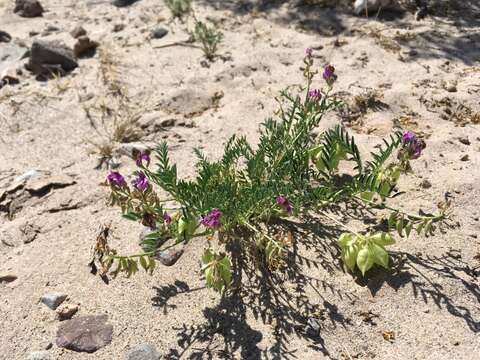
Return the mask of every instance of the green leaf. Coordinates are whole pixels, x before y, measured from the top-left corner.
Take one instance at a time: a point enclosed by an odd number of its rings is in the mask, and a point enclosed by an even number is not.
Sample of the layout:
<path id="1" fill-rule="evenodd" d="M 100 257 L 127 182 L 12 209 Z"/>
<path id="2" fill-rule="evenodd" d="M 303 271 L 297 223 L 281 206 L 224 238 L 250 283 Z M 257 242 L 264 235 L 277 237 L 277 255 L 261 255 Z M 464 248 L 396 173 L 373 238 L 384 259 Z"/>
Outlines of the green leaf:
<path id="1" fill-rule="evenodd" d="M 395 243 L 395 241 L 391 235 L 389 233 L 379 232 L 369 237 L 370 240 L 374 243 L 382 247 L 389 245 L 391 245 Z"/>
<path id="2" fill-rule="evenodd" d="M 401 237 L 403 237 L 404 221 L 403 217 L 400 217 L 397 222 L 396 227 L 396 229 L 398 233 Z"/>
<path id="3" fill-rule="evenodd" d="M 350 271 L 353 271 L 355 268 L 358 252 L 358 246 L 354 245 L 352 245 L 347 247 L 344 251 L 344 256 L 343 256 L 345 264 Z"/>
<path id="4" fill-rule="evenodd" d="M 405 233 L 407 238 L 408 238 L 410 234 L 413 227 L 413 223 L 410 221 L 408 221 L 405 227 Z"/>
<path id="5" fill-rule="evenodd" d="M 144 258 L 146 257 L 141 256 L 139 262 L 140 260 L 140 264 L 142 268 L 146 271 L 148 271 L 148 264 L 146 259 Z"/>
<path id="6" fill-rule="evenodd" d="M 382 247 L 372 242 L 373 243 L 370 243 L 369 249 L 373 257 L 375 263 L 385 268 L 388 268 L 389 256 L 385 249 Z"/>
<path id="7" fill-rule="evenodd" d="M 374 259 L 371 252 L 369 250 L 367 246 L 366 246 L 359 250 L 357 257 L 357 260 L 356 260 L 358 268 L 359 268 L 363 276 L 364 276 L 367 271 L 372 267 L 374 263 Z"/>
<path id="8" fill-rule="evenodd" d="M 375 193 L 371 191 L 366 191 L 359 194 L 359 195 L 361 199 L 368 203 L 369 202 L 371 202 Z"/>
<path id="9" fill-rule="evenodd" d="M 339 246 L 343 249 L 347 247 L 353 242 L 355 241 L 355 235 L 351 233 L 342 233 L 339 238 L 338 240 Z"/>

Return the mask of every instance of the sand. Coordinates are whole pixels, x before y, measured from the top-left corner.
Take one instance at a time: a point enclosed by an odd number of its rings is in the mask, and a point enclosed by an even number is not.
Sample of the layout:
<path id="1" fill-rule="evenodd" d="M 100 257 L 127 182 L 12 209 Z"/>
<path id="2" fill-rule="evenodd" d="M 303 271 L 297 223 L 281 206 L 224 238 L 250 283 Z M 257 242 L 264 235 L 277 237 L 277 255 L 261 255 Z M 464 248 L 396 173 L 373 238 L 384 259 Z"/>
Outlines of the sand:
<path id="1" fill-rule="evenodd" d="M 23 19 L 12 14 L 12 1 L 0 1 L 0 29 L 9 32 L 17 43 L 32 44 L 31 30 L 41 33 L 49 24 L 59 29 L 36 38 L 59 39 L 73 47 L 74 40 L 69 33 L 76 25 L 83 25 L 91 38 L 102 44 L 94 57 L 79 60 L 79 67 L 63 78 L 39 82 L 25 70 L 19 85 L 0 88 L 0 193 L 12 186 L 21 175 L 35 168 L 39 177 L 27 181 L 28 186 L 48 189 L 19 199 L 12 219 L 0 212 L 0 273 L 12 273 L 19 279 L 0 286 L 0 359 L 26 359 L 30 352 L 47 349 L 54 359 L 123 359 L 129 348 L 145 341 L 153 344 L 165 359 L 449 359 L 475 359 L 480 349 L 479 217 L 480 185 L 480 129 L 478 123 L 480 80 L 480 8 L 474 1 L 465 2 L 466 10 L 416 21 L 412 13 L 396 14 L 383 13 L 377 18 L 357 17 L 344 8 L 324 7 L 320 1 L 309 2 L 197 1 L 194 6 L 198 17 L 215 23 L 225 36 L 215 62 L 205 62 L 200 49 L 182 46 L 156 47 L 188 39 L 187 23 L 172 19 L 163 1 L 141 0 L 126 8 L 115 8 L 105 1 L 41 1 L 47 11 L 42 18 Z M 302 59 L 306 46 L 314 47 L 316 65 L 334 64 L 339 76 L 334 90 L 350 104 L 350 116 L 332 111 L 321 125 L 322 130 L 342 121 L 358 139 L 360 149 L 366 154 L 398 125 L 423 135 L 428 145 L 422 158 L 414 162 L 414 173 L 401 180 L 400 188 L 406 192 L 399 201 L 410 211 L 432 211 L 447 191 L 452 197 L 451 227 L 428 238 L 399 239 L 392 249 L 396 266 L 390 271 L 373 271 L 365 281 L 357 280 L 343 270 L 331 245 L 339 231 L 328 222 L 299 225 L 306 232 L 300 254 L 306 259 L 273 289 L 262 279 L 247 279 L 241 296 L 222 299 L 201 280 L 199 258 L 207 240 L 194 241 L 174 267 L 159 267 L 152 276 L 140 273 L 130 279 L 120 276 L 107 286 L 87 268 L 99 224 L 111 222 L 111 244 L 123 253 L 136 252 L 141 225 L 121 219 L 118 209 L 107 206 L 108 189 L 101 186 L 108 170 L 95 170 L 99 156 L 91 142 L 102 142 L 104 130 L 95 131 L 82 108 L 92 108 L 103 96 L 100 60 L 102 48 L 111 52 L 117 78 L 128 89 L 130 108 L 141 114 L 143 128 L 135 141 L 152 145 L 166 139 L 183 177 L 194 175 L 192 149 L 199 146 L 210 158 L 218 157 L 226 140 L 233 134 L 243 134 L 254 143 L 258 140 L 258 126 L 276 107 L 274 96 L 284 87 L 302 82 Z M 53 292 L 69 294 L 66 303 L 79 305 L 78 315 L 107 314 L 114 330 L 112 343 L 92 354 L 78 353 L 56 347 L 54 338 L 59 324 L 54 312 L 40 302 L 41 295 Z M 319 337 L 308 337 L 303 330 L 309 317 L 317 318 L 321 325 Z M 360 110 L 353 98 L 374 91 L 373 106 Z M 134 161 L 122 155 L 120 171 L 128 175 L 135 167 Z M 151 31 L 160 25 L 170 31 L 163 39 L 148 39 Z M 171 118 L 175 126 L 153 126 Z M 114 24 L 124 24 L 124 30 L 113 32 Z M 393 331 L 394 339 L 385 340 Z"/>

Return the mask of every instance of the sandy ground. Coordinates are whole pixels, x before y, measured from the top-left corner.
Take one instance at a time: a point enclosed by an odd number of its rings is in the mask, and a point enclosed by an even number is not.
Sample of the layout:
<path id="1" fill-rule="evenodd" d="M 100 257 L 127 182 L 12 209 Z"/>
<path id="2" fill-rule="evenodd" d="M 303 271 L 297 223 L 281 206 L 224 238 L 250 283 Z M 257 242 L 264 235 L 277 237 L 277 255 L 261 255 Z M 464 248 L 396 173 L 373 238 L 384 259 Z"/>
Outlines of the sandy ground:
<path id="1" fill-rule="evenodd" d="M 473 1 L 463 12 L 416 21 L 411 13 L 366 19 L 352 16 L 348 11 L 296 2 L 200 1 L 194 5 L 198 16 L 216 23 L 226 36 L 219 52 L 223 56 L 205 68 L 200 49 L 178 46 L 154 48 L 188 38 L 184 23 L 169 20 L 170 14 L 162 1 L 142 0 L 126 8 L 115 8 L 105 1 L 42 1 L 47 12 L 40 18 L 24 19 L 12 14 L 12 1 L 0 1 L 0 29 L 12 34 L 14 43 L 32 44 L 31 30 L 41 33 L 51 24 L 59 29 L 36 38 L 60 39 L 73 46 L 69 31 L 80 24 L 114 56 L 118 78 L 128 87 L 132 106 L 144 113 L 141 122 L 147 124 L 138 141 L 152 143 L 166 139 L 183 175 L 192 175 L 192 149 L 199 146 L 211 157 L 218 156 L 226 139 L 233 134 L 244 134 L 255 143 L 259 123 L 275 109 L 274 95 L 284 87 L 302 82 L 300 67 L 305 47 L 313 46 L 317 65 L 335 64 L 339 78 L 335 90 L 347 101 L 376 90 L 374 105 L 354 116 L 329 113 L 322 128 L 344 121 L 358 137 L 361 149 L 366 153 L 397 125 L 422 133 L 428 141 L 424 157 L 414 163 L 415 174 L 402 180 L 403 202 L 410 211 L 432 210 L 448 191 L 453 199 L 452 227 L 427 239 L 414 236 L 393 246 L 396 267 L 389 272 L 375 271 L 362 282 L 343 272 L 329 244 L 339 232 L 327 223 L 304 226 L 306 245 L 299 250 L 304 259 L 275 290 L 260 279 L 249 278 L 240 298 L 222 300 L 214 291 L 205 288 L 199 273 L 199 254 L 206 240 L 191 243 L 175 267 L 159 267 L 152 277 L 142 273 L 130 279 L 119 277 L 108 285 L 89 273 L 88 264 L 98 225 L 112 220 L 112 245 L 125 253 L 136 251 L 141 226 L 121 219 L 117 210 L 106 205 L 108 190 L 100 186 L 108 170 L 94 170 L 99 158 L 92 143 L 103 139 L 92 127 L 84 111 L 101 97 L 100 55 L 79 60 L 80 68 L 63 78 L 42 83 L 25 71 L 18 86 L 6 86 L 0 90 L 0 193 L 14 184 L 17 177 L 35 168 L 41 176 L 26 183 L 58 181 L 43 191 L 17 200 L 15 215 L 9 219 L 4 208 L 0 214 L 0 272 L 15 274 L 19 279 L 0 286 L 0 359 L 25 359 L 30 352 L 48 349 L 54 359 L 123 359 L 127 350 L 138 343 L 151 342 L 166 359 L 419 359 L 444 360 L 477 358 L 480 348 L 480 285 L 479 281 L 480 185 L 480 130 L 478 123 L 480 80 L 480 11 Z M 114 327 L 113 342 L 92 355 L 60 349 L 54 344 L 58 323 L 54 312 L 38 301 L 43 294 L 56 291 L 68 294 L 68 304 L 80 304 L 78 315 L 107 314 Z M 321 320 L 320 338 L 308 338 L 303 330 L 309 316 Z M 148 35 L 157 25 L 169 29 L 168 35 L 160 40 L 148 40 Z M 135 166 L 130 158 L 122 157 L 120 171 L 128 174 Z M 174 127 L 148 126 L 170 119 L 177 120 Z M 395 340 L 384 340 L 383 332 L 394 332 Z M 124 30 L 113 32 L 114 24 L 125 24 Z M 426 180 L 432 185 L 426 189 L 420 185 Z M 34 240 L 24 244 L 30 233 Z"/>

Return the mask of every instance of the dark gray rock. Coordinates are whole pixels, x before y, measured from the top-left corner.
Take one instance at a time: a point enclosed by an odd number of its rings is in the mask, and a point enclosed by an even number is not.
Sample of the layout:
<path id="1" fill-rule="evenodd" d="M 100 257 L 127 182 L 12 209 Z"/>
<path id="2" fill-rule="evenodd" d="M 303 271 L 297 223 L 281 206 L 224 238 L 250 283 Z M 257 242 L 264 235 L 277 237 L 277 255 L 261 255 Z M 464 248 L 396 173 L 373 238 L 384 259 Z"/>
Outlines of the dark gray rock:
<path id="1" fill-rule="evenodd" d="M 167 35 L 168 34 L 168 30 L 164 28 L 160 27 L 155 29 L 151 31 L 151 37 L 155 39 L 160 39 Z"/>
<path id="2" fill-rule="evenodd" d="M 64 302 L 67 297 L 67 295 L 66 294 L 58 293 L 48 293 L 50 294 L 46 294 L 41 297 L 41 302 L 50 308 L 50 309 L 55 310 L 60 304 Z"/>
<path id="3" fill-rule="evenodd" d="M 31 352 L 28 357 L 27 360 L 52 360 L 52 358 L 49 352 L 45 351 L 38 351 L 34 352 Z"/>
<path id="4" fill-rule="evenodd" d="M 10 42 L 12 38 L 10 34 L 4 31 L 0 30 L 0 42 Z"/>
<path id="5" fill-rule="evenodd" d="M 112 341 L 113 325 L 107 323 L 108 317 L 107 315 L 99 315 L 97 316 L 85 316 L 76 318 L 62 322 L 58 328 L 56 342 L 57 346 L 79 352 L 83 352 L 92 353 L 105 346 Z"/>
<path id="6" fill-rule="evenodd" d="M 14 13 L 15 13 L 20 16 L 25 17 L 37 17 L 42 16 L 44 10 L 41 4 L 36 0 L 16 0 L 15 3 Z"/>
<path id="7" fill-rule="evenodd" d="M 307 323 L 305 330 L 308 336 L 309 335 L 311 337 L 315 337 L 319 336 L 321 326 L 320 321 L 314 318 L 308 318 Z"/>
<path id="8" fill-rule="evenodd" d="M 27 68 L 37 74 L 47 74 L 56 73 L 62 75 L 75 69 L 78 65 L 73 51 L 60 41 L 54 41 L 34 40 L 31 48 L 30 59 Z"/>
<path id="9" fill-rule="evenodd" d="M 13 274 L 7 273 L 0 273 L 0 283 L 4 282 L 8 282 L 7 283 L 15 281 L 17 278 L 17 276 Z"/>
<path id="10" fill-rule="evenodd" d="M 159 360 L 161 355 L 157 352 L 156 348 L 152 345 L 147 343 L 143 343 L 136 346 L 129 350 L 126 354 L 125 359 L 128 360 Z"/>
<path id="11" fill-rule="evenodd" d="M 182 248 L 178 248 L 180 249 L 170 249 L 162 252 L 156 255 L 155 257 L 162 265 L 167 266 L 173 266 L 179 259 L 183 254 L 184 253 L 184 249 Z"/>
<path id="12" fill-rule="evenodd" d="M 123 7 L 131 5 L 139 0 L 113 0 L 112 3 L 114 6 L 119 7 Z"/>

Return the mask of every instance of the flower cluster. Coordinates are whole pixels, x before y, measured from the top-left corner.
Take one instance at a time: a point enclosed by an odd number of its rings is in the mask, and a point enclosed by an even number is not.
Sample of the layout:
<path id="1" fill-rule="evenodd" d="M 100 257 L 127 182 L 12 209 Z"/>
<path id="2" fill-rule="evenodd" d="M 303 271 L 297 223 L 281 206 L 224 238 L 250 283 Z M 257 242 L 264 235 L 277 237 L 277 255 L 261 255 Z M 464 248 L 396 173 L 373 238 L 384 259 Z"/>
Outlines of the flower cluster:
<path id="1" fill-rule="evenodd" d="M 409 159 L 418 159 L 421 155 L 422 151 L 426 146 L 425 142 L 417 137 L 416 134 L 410 131 L 408 131 L 403 134 L 402 138 L 402 142 L 404 153 L 406 153 Z"/>
<path id="2" fill-rule="evenodd" d="M 320 100 L 322 98 L 322 94 L 320 90 L 318 89 L 313 89 L 308 91 L 308 95 L 307 93 L 309 99 L 316 101 Z"/>
<path id="3" fill-rule="evenodd" d="M 323 76 L 324 80 L 326 81 L 329 86 L 332 86 L 333 84 L 337 79 L 337 75 L 335 74 L 335 70 L 334 66 L 330 65 L 326 65 L 324 69 Z"/>
<path id="4" fill-rule="evenodd" d="M 220 219 L 222 215 L 221 211 L 219 209 L 215 208 L 208 213 L 208 214 L 204 216 L 200 219 L 200 223 L 206 227 L 214 229 L 218 229 L 221 225 L 221 223 Z"/>
<path id="5" fill-rule="evenodd" d="M 126 185 L 126 182 L 124 178 L 119 172 L 113 171 L 107 176 L 107 180 L 109 184 L 113 186 L 122 187 Z"/>
<path id="6" fill-rule="evenodd" d="M 143 171 L 139 171 L 137 177 L 132 181 L 132 185 L 138 190 L 142 192 L 146 190 L 148 188 L 149 184 L 149 182 L 144 172 Z"/>
<path id="7" fill-rule="evenodd" d="M 281 207 L 283 211 L 289 214 L 291 214 L 293 210 L 293 208 L 290 203 L 287 197 L 283 196 L 278 196 L 276 199 L 276 201 L 277 205 Z"/>
<path id="8" fill-rule="evenodd" d="M 148 167 L 150 163 L 150 151 L 146 151 L 142 152 L 138 152 L 138 153 L 136 156 L 136 165 L 140 167 L 143 166 L 143 161 L 147 162 L 146 163 L 147 168 Z"/>

